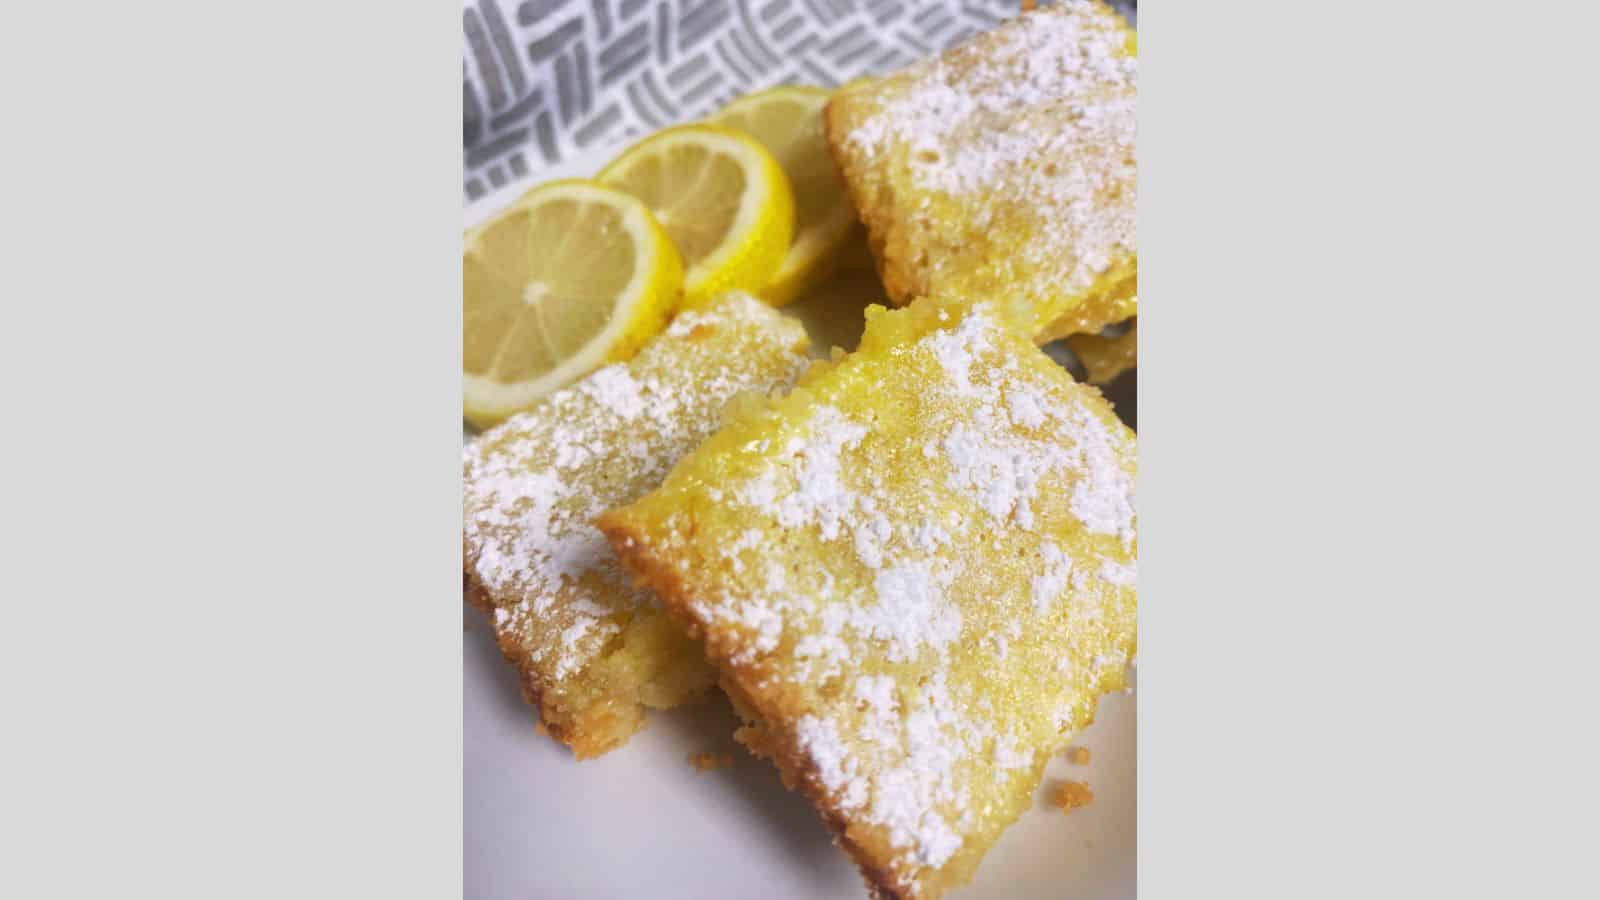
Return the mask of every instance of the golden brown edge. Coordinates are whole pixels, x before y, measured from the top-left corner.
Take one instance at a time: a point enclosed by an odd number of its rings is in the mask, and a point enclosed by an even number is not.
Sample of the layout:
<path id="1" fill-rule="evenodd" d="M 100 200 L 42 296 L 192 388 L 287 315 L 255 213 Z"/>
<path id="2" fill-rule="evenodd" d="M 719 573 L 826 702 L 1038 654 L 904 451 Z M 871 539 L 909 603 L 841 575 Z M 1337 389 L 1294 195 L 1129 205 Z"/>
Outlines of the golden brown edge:
<path id="1" fill-rule="evenodd" d="M 602 514 L 596 523 L 625 567 L 654 591 L 671 617 L 695 640 L 701 641 L 709 659 L 722 675 L 718 683 L 748 726 L 738 730 L 734 736 L 756 756 L 770 760 L 778 769 L 785 787 L 810 801 L 836 840 L 857 865 L 873 900 L 910 900 L 912 893 L 902 891 L 892 872 L 849 836 L 847 817 L 815 788 L 817 770 L 786 735 L 769 728 L 759 707 L 737 682 L 743 668 L 705 641 L 705 630 L 689 609 L 692 592 L 681 570 L 645 550 L 644 536 L 627 518 L 626 507 Z M 918 893 L 918 900 L 937 900 L 939 893 Z"/>
<path id="2" fill-rule="evenodd" d="M 897 306 L 904 306 L 927 292 L 927 287 L 913 271 L 896 257 L 886 254 L 896 222 L 893 216 L 879 215 L 863 180 L 865 167 L 849 165 L 857 161 L 844 145 L 849 129 L 843 120 L 847 114 L 841 103 L 858 93 L 872 90 L 871 86 L 841 88 L 825 103 L 823 118 L 824 135 L 837 173 L 844 184 L 858 219 L 866 229 L 869 248 L 887 296 Z M 1086 293 L 1052 320 L 1036 323 L 1032 340 L 1041 346 L 1074 334 L 1092 332 L 1109 325 L 1111 321 L 1080 322 L 1081 311 L 1105 297 L 1114 299 L 1131 285 L 1136 293 L 1137 256 L 1135 252 L 1133 271 L 1103 286 L 1100 291 Z M 1094 0 L 1101 13 L 1115 19 L 1128 40 L 1128 53 L 1136 55 L 1137 34 L 1121 13 L 1102 0 Z M 892 181 L 880 178 L 887 206 L 892 207 Z M 1024 0 L 1018 15 L 1032 11 L 1033 7 Z M 1117 322 L 1127 316 L 1117 315 Z"/>
<path id="3" fill-rule="evenodd" d="M 746 725 L 735 732 L 735 738 L 755 756 L 772 762 L 778 770 L 785 787 L 807 799 L 815 808 L 837 844 L 845 850 L 857 867 L 873 900 L 907 900 L 912 894 L 901 893 L 891 871 L 878 863 L 867 849 L 851 838 L 848 821 L 840 810 L 829 803 L 825 794 L 816 789 L 814 780 L 806 775 L 816 772 L 804 756 L 794 749 L 791 742 L 778 738 L 755 710 L 754 703 L 731 677 L 724 677 L 719 684 Z M 937 894 L 923 894 L 923 900 L 931 900 Z"/>
<path id="4" fill-rule="evenodd" d="M 506 662 L 516 671 L 521 692 L 524 698 L 534 709 L 545 731 L 553 738 L 571 749 L 576 759 L 580 761 L 597 758 L 623 745 L 639 730 L 637 726 L 622 739 L 610 742 L 588 740 L 586 736 L 591 732 L 583 727 L 585 716 L 580 715 L 572 725 L 559 722 L 547 713 L 542 690 L 537 678 L 522 649 L 494 621 L 494 605 L 489 594 L 469 568 L 463 568 L 464 602 L 484 612 L 494 633 L 496 644 Z"/>
<path id="5" fill-rule="evenodd" d="M 920 282 L 909 268 L 886 251 L 890 238 L 889 231 L 894 225 L 893 219 L 876 214 L 866 187 L 855 174 L 859 170 L 851 165 L 851 153 L 844 145 L 848 129 L 842 120 L 846 114 L 840 102 L 847 99 L 855 90 L 841 89 L 825 104 L 823 117 L 824 133 L 837 174 L 843 183 L 857 217 L 866 230 L 868 246 L 887 296 L 896 306 L 904 306 L 914 297 L 922 293 Z M 884 190 L 890 190 L 885 179 Z"/>
<path id="6" fill-rule="evenodd" d="M 849 836 L 849 820 L 815 787 L 817 770 L 786 733 L 771 729 L 760 706 L 740 688 L 740 679 L 748 668 L 730 660 L 732 649 L 707 639 L 704 627 L 689 608 L 693 595 L 686 572 L 698 569 L 697 561 L 680 556 L 676 565 L 671 555 L 646 552 L 646 534 L 630 520 L 628 505 L 604 512 L 595 522 L 626 569 L 656 594 L 671 618 L 704 648 L 708 659 L 721 675 L 719 685 L 748 726 L 738 730 L 734 736 L 756 756 L 770 760 L 778 768 L 786 788 L 807 798 L 860 870 L 872 896 L 884 900 L 905 900 L 920 884 L 902 893 L 893 873 Z M 1098 404 L 1109 422 L 1134 435 L 1117 416 L 1098 385 L 1073 381 L 1073 387 L 1092 396 L 1091 405 Z M 1073 732 L 1087 728 L 1095 719 L 1102 696 L 1126 686 L 1121 678 L 1103 684 L 1088 701 L 1085 719 Z M 917 900 L 934 900 L 943 893 L 922 888 Z M 990 848 L 986 848 L 960 883 L 967 883 Z M 695 529 L 693 509 L 685 509 L 691 534 Z M 943 874 L 943 868 L 923 869 L 924 874 Z M 1029 341 L 1020 334 L 1014 336 L 1025 347 Z M 1050 362 L 1048 371 L 1063 371 Z M 1005 827 L 1015 824 L 1016 816 Z M 1136 652 L 1137 642 L 1130 649 Z"/>
<path id="7" fill-rule="evenodd" d="M 593 730 L 604 730 L 606 721 L 616 714 L 604 709 L 590 709 L 577 714 L 571 727 L 560 723 L 549 714 L 537 676 L 524 651 L 494 621 L 494 604 L 490 595 L 477 579 L 470 564 L 471 550 L 463 539 L 463 601 L 487 614 L 500 653 L 516 671 L 524 699 L 534 707 L 546 732 L 571 749 L 578 761 L 596 758 L 622 746 L 643 727 L 648 708 L 643 702 L 635 702 L 636 723 L 623 738 L 612 741 L 592 741 L 585 738 Z M 803 354 L 809 346 L 809 335 L 800 327 L 793 348 Z M 702 324 L 689 337 L 695 339 L 700 328 L 715 330 L 715 326 Z M 594 722 L 596 729 L 585 728 L 585 722 Z M 787 319 L 795 325 L 800 325 L 794 319 Z"/>
<path id="8" fill-rule="evenodd" d="M 891 179 L 878 179 L 877 189 L 884 195 L 875 199 L 865 181 L 867 177 L 850 150 L 844 146 L 848 127 L 843 120 L 847 114 L 839 104 L 846 96 L 842 89 L 825 106 L 823 119 L 825 136 L 833 162 L 859 220 L 866 230 L 868 246 L 887 297 L 897 306 L 904 306 L 927 292 L 923 281 L 898 255 L 887 252 L 898 224 L 894 216 L 877 212 L 881 208 L 894 208 Z M 1104 300 L 1114 302 L 1131 290 L 1136 291 L 1136 272 L 1135 268 L 1094 291 L 1086 292 L 1053 319 L 1038 323 L 1032 328 L 1034 343 L 1043 345 L 1070 335 L 1099 329 L 1110 323 L 1098 321 L 1081 322 L 1085 309 L 1092 308 Z M 1127 315 L 1118 313 L 1117 321 Z"/>

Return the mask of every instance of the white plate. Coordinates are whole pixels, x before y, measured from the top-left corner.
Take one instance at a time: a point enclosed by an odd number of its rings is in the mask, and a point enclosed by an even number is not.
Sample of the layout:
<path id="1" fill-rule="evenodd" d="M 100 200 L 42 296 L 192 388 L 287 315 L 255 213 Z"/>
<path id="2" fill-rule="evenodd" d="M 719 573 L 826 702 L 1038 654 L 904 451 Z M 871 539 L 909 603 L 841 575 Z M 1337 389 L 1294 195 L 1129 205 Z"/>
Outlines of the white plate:
<path id="1" fill-rule="evenodd" d="M 647 726 L 625 746 L 597 760 L 576 762 L 566 748 L 535 730 L 536 715 L 521 697 L 515 674 L 499 655 L 485 616 L 467 608 L 464 689 L 464 839 L 465 895 L 470 900 L 533 900 L 537 898 L 864 898 L 862 879 L 807 801 L 784 790 L 775 768 L 732 741 L 735 718 L 721 695 L 700 707 L 651 714 Z M 1092 751 L 1087 767 L 1052 760 L 1034 806 L 988 853 L 973 884 L 950 895 L 957 900 L 1058 897 L 1079 900 L 1128 900 L 1135 897 L 1135 701 L 1130 693 L 1103 698 L 1096 723 L 1074 742 Z M 820 354 L 833 342 L 852 348 L 861 328 L 860 310 L 880 290 L 873 281 L 849 282 L 859 295 L 846 302 L 801 302 L 785 309 L 805 323 Z M 621 148 L 606 145 L 506 185 L 469 209 L 467 226 L 483 220 L 533 184 L 559 177 L 592 175 Z M 1047 786 L 1063 778 L 1086 781 L 1096 796 L 1092 805 L 1065 815 L 1044 802 Z M 700 751 L 731 752 L 735 766 L 702 774 L 687 764 L 687 754 Z"/>

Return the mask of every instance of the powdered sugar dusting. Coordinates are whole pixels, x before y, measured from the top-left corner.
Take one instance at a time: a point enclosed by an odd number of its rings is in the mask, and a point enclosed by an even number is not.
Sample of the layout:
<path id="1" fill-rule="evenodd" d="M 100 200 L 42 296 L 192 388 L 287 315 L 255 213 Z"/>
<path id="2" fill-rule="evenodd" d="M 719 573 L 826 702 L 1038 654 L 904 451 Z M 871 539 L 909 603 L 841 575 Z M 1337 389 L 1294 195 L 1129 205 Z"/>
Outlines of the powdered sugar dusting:
<path id="1" fill-rule="evenodd" d="M 645 399 L 642 386 L 630 374 L 624 365 L 611 365 L 598 370 L 577 385 L 577 389 L 594 400 L 601 406 L 615 413 L 618 417 L 630 421 L 636 419 L 645 408 Z"/>
<path id="2" fill-rule="evenodd" d="M 918 188 L 962 199 L 973 234 L 1004 223 L 1031 229 L 1027 241 L 1009 249 L 1007 265 L 1037 293 L 1075 293 L 1086 289 L 1116 256 L 1134 252 L 1135 234 L 1137 59 L 1125 52 L 1127 36 L 1117 15 L 1097 3 L 1067 0 L 1022 16 L 939 57 L 915 64 L 862 92 L 881 101 L 844 137 L 847 146 L 875 166 L 904 171 Z M 937 290 L 943 268 L 972 265 L 935 256 L 927 261 L 933 278 L 922 289 Z M 912 218 L 918 210 L 909 206 L 900 212 Z"/>
<path id="3" fill-rule="evenodd" d="M 960 609 L 948 601 L 926 568 L 906 565 L 883 570 L 877 573 L 874 583 L 878 604 L 857 610 L 853 622 L 858 631 L 884 642 L 886 655 L 892 663 L 914 660 L 924 646 L 940 650 L 959 637 L 962 621 Z"/>
<path id="4" fill-rule="evenodd" d="M 1003 773 L 1026 766 L 1031 760 L 1030 755 L 1018 749 L 1015 741 L 1010 734 L 1002 734 L 996 739 L 993 754 L 994 766 Z"/>
<path id="5" fill-rule="evenodd" d="M 1131 546 L 1134 536 L 1134 479 L 1120 464 L 1120 455 L 1126 453 L 1126 440 L 1119 433 L 1115 435 L 1099 417 L 1080 407 L 1073 416 L 1077 440 L 1076 449 L 1084 474 L 1074 485 L 1071 503 L 1072 512 L 1093 532 L 1118 536 L 1125 546 Z"/>
<path id="6" fill-rule="evenodd" d="M 924 339 L 924 344 L 933 354 L 945 374 L 951 381 L 951 391 L 958 397 L 968 398 L 977 396 L 979 392 L 971 380 L 971 367 L 976 359 L 991 348 L 987 336 L 993 325 L 980 310 L 978 314 L 965 317 L 955 329 L 936 331 Z"/>
<path id="7" fill-rule="evenodd" d="M 868 708 L 861 730 L 870 737 L 865 754 L 843 739 L 833 721 L 808 715 L 796 722 L 797 743 L 810 756 L 819 780 L 845 809 L 864 808 L 869 819 L 885 827 L 891 844 L 907 849 L 916 866 L 939 867 L 959 849 L 963 839 L 936 806 L 956 800 L 955 765 L 967 753 L 957 713 L 941 676 L 916 693 L 905 715 L 896 715 L 898 705 L 889 694 L 892 679 L 861 679 L 856 692 Z M 884 765 L 887 760 L 901 760 L 900 764 Z"/>
<path id="8" fill-rule="evenodd" d="M 1118 610 L 1132 598 L 1112 588 L 1128 551 L 1100 534 L 1132 537 L 1131 436 L 1116 432 L 1096 394 L 1025 355 L 1036 352 L 981 302 L 945 317 L 889 347 L 845 359 L 778 406 L 782 415 L 761 419 L 723 446 L 741 448 L 691 476 L 709 499 L 706 471 L 717 473 L 718 526 L 705 518 L 673 538 L 724 562 L 712 589 L 695 589 L 686 602 L 758 710 L 769 696 L 782 698 L 773 728 L 811 762 L 804 776 L 852 823 L 876 827 L 895 853 L 891 867 L 900 891 L 913 895 L 919 872 L 944 865 L 997 816 L 1017 815 L 1016 784 L 1034 774 L 1033 761 L 1093 709 L 1094 660 L 1113 657 L 1106 645 L 1131 639 L 1131 620 Z M 1079 628 L 1104 609 L 1117 613 Z"/>
<path id="9" fill-rule="evenodd" d="M 809 715 L 800 718 L 796 725 L 797 742 L 809 755 L 824 786 L 834 793 L 840 805 L 847 809 L 858 808 L 866 802 L 867 784 L 859 775 L 855 759 L 850 755 L 833 721 Z"/>
<path id="10" fill-rule="evenodd" d="M 1014 516 L 1017 526 L 1030 530 L 1034 525 L 1031 502 L 1041 479 L 1049 470 L 1065 465 L 1069 458 L 1065 449 L 1057 446 L 1014 442 L 960 424 L 945 437 L 943 448 L 951 466 L 950 483 L 971 491 L 978 496 L 985 511 L 999 523 Z"/>
<path id="11" fill-rule="evenodd" d="M 814 413 L 813 428 L 807 438 L 793 440 L 787 448 L 788 457 L 795 463 L 788 477 L 792 477 L 796 486 L 792 491 L 778 482 L 787 474 L 777 469 L 769 471 L 766 477 L 745 487 L 740 495 L 750 505 L 773 510 L 779 523 L 790 528 L 811 524 L 819 525 L 825 538 L 837 537 L 840 522 L 852 512 L 854 497 L 840 482 L 840 453 L 844 448 L 856 446 L 867 432 L 865 426 L 846 420 L 838 410 L 823 406 Z"/>
<path id="12" fill-rule="evenodd" d="M 608 365 L 479 437 L 464 450 L 464 536 L 468 573 L 493 604 L 496 627 L 526 643 L 529 657 L 545 662 L 544 674 L 557 681 L 578 671 L 619 627 L 606 618 L 650 601 L 647 592 L 635 589 L 593 521 L 603 510 L 631 501 L 657 485 L 675 460 L 716 428 L 723 405 L 737 392 L 786 386 L 806 360 L 802 328 L 749 296 L 734 294 L 706 308 L 680 315 L 663 338 L 651 343 L 631 363 Z"/>
<path id="13" fill-rule="evenodd" d="M 1054 542 L 1046 540 L 1040 546 L 1041 556 L 1044 562 L 1044 571 L 1033 578 L 1032 585 L 1033 592 L 1032 596 L 1035 613 L 1040 616 L 1046 615 L 1057 598 L 1066 592 L 1072 568 L 1072 561 Z"/>
<path id="14" fill-rule="evenodd" d="M 862 701 L 874 713 L 874 717 L 880 720 L 888 719 L 892 720 L 898 706 L 895 696 L 895 681 L 887 676 L 861 676 L 856 683 L 855 694 L 857 699 Z"/>
<path id="15" fill-rule="evenodd" d="M 1101 578 L 1111 584 L 1120 587 L 1134 587 L 1137 582 L 1137 569 L 1136 562 L 1132 561 L 1125 564 L 1113 559 L 1107 559 L 1102 564 L 1100 570 Z"/>

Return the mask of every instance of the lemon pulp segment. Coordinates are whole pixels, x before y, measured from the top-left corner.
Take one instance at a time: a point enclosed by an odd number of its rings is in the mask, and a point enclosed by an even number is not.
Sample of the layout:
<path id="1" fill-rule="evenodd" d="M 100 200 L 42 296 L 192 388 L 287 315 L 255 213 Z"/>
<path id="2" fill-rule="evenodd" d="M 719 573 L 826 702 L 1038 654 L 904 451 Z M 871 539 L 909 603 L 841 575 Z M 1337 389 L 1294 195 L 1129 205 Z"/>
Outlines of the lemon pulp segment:
<path id="1" fill-rule="evenodd" d="M 837 268 L 857 221 L 831 156 L 823 131 L 822 111 L 832 92 L 821 88 L 805 86 L 781 86 L 736 100 L 712 117 L 714 122 L 740 130 L 757 139 L 774 156 L 789 180 L 795 196 L 795 228 L 793 240 L 778 272 L 760 294 L 771 304 L 781 306 L 816 287 Z"/>
<path id="2" fill-rule="evenodd" d="M 684 260 L 684 306 L 695 307 L 728 290 L 760 291 L 778 270 L 794 234 L 795 196 L 778 162 L 754 139 L 731 129 L 708 125 L 688 125 L 661 131 L 627 150 L 596 177 L 600 182 L 627 191 L 644 203 L 669 235 Z"/>
<path id="3" fill-rule="evenodd" d="M 464 257 L 464 329 L 463 360 L 466 416 L 481 427 L 497 422 L 606 361 L 626 358 L 664 325 L 676 302 L 682 279 L 682 265 L 674 246 L 641 202 L 625 193 L 584 182 L 566 181 L 537 187 L 494 220 L 467 235 Z"/>

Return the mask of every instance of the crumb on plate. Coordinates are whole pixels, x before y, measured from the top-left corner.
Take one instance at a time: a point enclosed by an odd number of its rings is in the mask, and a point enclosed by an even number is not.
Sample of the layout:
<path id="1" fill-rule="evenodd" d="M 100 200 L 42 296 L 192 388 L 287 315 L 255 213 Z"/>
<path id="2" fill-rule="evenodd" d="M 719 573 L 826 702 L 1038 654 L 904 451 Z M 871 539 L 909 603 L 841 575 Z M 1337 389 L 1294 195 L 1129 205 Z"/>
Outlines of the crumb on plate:
<path id="1" fill-rule="evenodd" d="M 733 759 L 731 753 L 721 753 L 705 751 L 688 753 L 688 763 L 700 772 L 712 771 L 717 769 L 730 767 L 733 763 Z"/>
<path id="2" fill-rule="evenodd" d="M 1050 800 L 1053 805 L 1065 812 L 1069 812 L 1077 808 L 1088 806 L 1093 802 L 1094 796 L 1088 785 L 1082 782 L 1067 780 L 1058 783 L 1053 789 Z"/>

